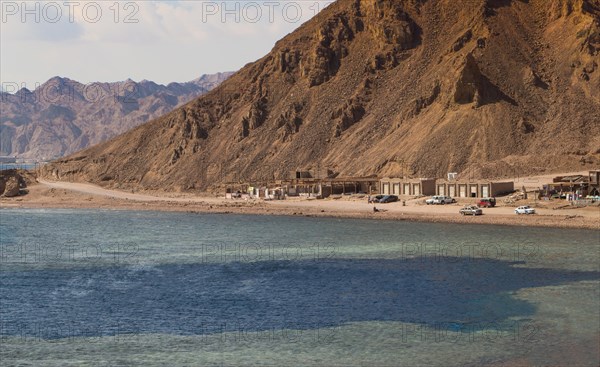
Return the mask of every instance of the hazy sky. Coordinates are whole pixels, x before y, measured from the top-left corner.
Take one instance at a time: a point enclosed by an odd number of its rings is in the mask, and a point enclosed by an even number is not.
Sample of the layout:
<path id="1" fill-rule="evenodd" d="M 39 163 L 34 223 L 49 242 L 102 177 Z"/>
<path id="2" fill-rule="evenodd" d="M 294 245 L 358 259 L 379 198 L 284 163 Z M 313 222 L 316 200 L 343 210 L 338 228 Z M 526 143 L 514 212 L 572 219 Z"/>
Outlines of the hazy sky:
<path id="1" fill-rule="evenodd" d="M 100 81 L 117 81 L 129 78 L 138 81 L 146 79 L 161 83 L 190 81 L 203 74 L 235 70 L 263 56 L 270 51 L 276 41 L 292 31 L 332 2 L 315 0 L 287 1 L 107 1 L 12 1 L 0 0 L 1 21 L 0 26 L 0 80 L 5 87 L 10 83 L 25 84 L 30 89 L 54 76 L 66 77 L 85 83 Z"/>

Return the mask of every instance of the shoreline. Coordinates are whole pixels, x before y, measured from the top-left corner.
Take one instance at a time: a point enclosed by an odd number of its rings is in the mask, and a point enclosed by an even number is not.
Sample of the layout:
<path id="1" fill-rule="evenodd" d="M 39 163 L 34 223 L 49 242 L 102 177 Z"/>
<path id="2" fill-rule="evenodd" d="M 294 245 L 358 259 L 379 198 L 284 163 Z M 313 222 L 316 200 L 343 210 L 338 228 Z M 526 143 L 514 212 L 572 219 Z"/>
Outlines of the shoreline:
<path id="1" fill-rule="evenodd" d="M 225 215 L 250 215 L 266 217 L 274 216 L 289 217 L 323 218 L 375 220 L 397 222 L 434 223 L 449 224 L 488 225 L 508 227 L 553 228 L 595 230 L 600 230 L 600 226 L 586 220 L 584 223 L 575 223 L 570 220 L 579 218 L 569 218 L 558 216 L 537 216 L 538 221 L 531 223 L 524 221 L 517 222 L 509 217 L 494 216 L 493 220 L 486 220 L 491 217 L 477 216 L 478 220 L 460 220 L 464 217 L 430 216 L 420 216 L 411 214 L 371 216 L 366 214 L 329 212 L 321 213 L 292 213 L 285 211 L 221 210 L 208 210 L 171 207 L 161 208 L 148 206 L 140 207 L 135 206 L 125 207 L 113 207 L 79 206 L 74 205 L 70 206 L 46 206 L 30 205 L 8 206 L 0 205 L 0 214 L 2 210 L 25 209 L 92 210 L 119 211 L 139 211 L 196 214 Z M 564 222 L 560 223 L 561 218 Z"/>
<path id="2" fill-rule="evenodd" d="M 529 216 L 512 214 L 513 207 L 503 206 L 484 210 L 484 216 L 459 216 L 458 211 L 463 203 L 439 206 L 430 206 L 420 205 L 418 200 L 410 200 L 405 207 L 400 203 L 382 204 L 378 205 L 379 212 L 373 212 L 373 204 L 367 204 L 365 200 L 348 199 L 332 200 L 305 200 L 291 199 L 280 201 L 270 201 L 231 199 L 183 195 L 177 197 L 159 196 L 155 193 L 149 194 L 137 194 L 114 190 L 107 190 L 90 184 L 56 182 L 43 182 L 29 186 L 29 194 L 13 198 L 0 198 L 0 209 L 92 209 L 179 212 L 186 212 L 196 214 L 236 214 L 270 216 L 274 215 L 296 217 L 365 219 L 374 220 L 403 221 L 431 223 L 472 224 L 548 228 L 562 228 L 600 230 L 600 206 L 584 208 L 556 210 L 539 208 L 540 214 Z M 473 200 L 464 199 L 465 204 Z"/>

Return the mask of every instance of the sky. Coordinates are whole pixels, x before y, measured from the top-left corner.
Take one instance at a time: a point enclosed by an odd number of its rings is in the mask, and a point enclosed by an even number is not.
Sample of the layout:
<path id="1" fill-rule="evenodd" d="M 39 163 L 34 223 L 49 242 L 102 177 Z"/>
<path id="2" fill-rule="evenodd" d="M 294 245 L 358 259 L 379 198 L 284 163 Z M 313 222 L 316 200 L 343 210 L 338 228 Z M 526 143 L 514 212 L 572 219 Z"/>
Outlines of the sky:
<path id="1" fill-rule="evenodd" d="M 0 0 L 0 85 L 9 92 L 17 86 L 32 89 L 55 76 L 66 77 L 83 83 L 120 81 L 130 78 L 136 81 L 151 80 L 161 84 L 190 81 L 204 74 L 237 70 L 246 64 L 257 60 L 269 52 L 277 41 L 311 18 L 333 1 L 329 0 L 270 1 L 189 1 L 73 1 L 69 0 L 51 1 L 14 1 Z"/>

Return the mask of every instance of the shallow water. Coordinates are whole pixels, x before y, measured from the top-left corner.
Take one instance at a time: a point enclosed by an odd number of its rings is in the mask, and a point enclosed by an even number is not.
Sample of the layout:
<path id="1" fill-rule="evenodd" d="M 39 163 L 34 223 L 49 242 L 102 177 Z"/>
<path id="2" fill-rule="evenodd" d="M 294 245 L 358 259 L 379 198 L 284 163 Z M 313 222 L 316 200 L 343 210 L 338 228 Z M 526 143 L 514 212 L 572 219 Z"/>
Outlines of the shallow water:
<path id="1" fill-rule="evenodd" d="M 518 365 L 561 364 L 599 365 L 598 339 L 600 328 L 600 235 L 598 231 L 337 219 L 86 210 L 0 210 L 0 285 L 1 359 L 5 365 L 252 365 L 361 365 L 386 366 L 514 364 Z"/>

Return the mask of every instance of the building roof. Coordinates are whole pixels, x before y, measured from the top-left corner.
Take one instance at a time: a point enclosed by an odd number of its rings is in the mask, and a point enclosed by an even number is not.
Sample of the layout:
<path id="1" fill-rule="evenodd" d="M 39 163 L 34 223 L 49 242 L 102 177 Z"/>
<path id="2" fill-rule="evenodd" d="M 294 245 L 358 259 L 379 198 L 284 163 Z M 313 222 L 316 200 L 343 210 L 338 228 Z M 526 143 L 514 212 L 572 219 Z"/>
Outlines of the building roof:
<path id="1" fill-rule="evenodd" d="M 392 177 L 384 177 L 386 178 L 381 178 L 380 181 L 398 181 L 396 182 L 404 181 L 408 183 L 413 182 L 415 183 L 419 181 L 426 181 L 437 180 L 434 178 L 412 178 Z"/>
<path id="2" fill-rule="evenodd" d="M 505 181 L 483 180 L 454 180 L 450 181 L 446 180 L 437 180 L 438 185 L 439 184 L 498 184 L 513 183 L 514 185 L 514 181 L 510 180 Z"/>
<path id="3" fill-rule="evenodd" d="M 566 176 L 556 177 L 554 181 L 555 183 L 562 182 L 581 182 L 586 180 L 588 178 L 582 175 L 573 175 L 571 176 Z"/>

